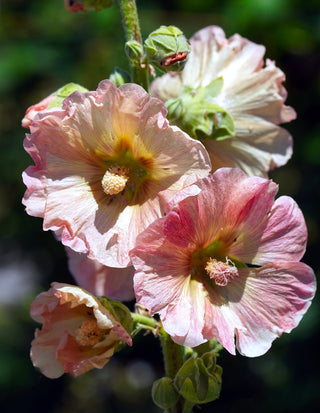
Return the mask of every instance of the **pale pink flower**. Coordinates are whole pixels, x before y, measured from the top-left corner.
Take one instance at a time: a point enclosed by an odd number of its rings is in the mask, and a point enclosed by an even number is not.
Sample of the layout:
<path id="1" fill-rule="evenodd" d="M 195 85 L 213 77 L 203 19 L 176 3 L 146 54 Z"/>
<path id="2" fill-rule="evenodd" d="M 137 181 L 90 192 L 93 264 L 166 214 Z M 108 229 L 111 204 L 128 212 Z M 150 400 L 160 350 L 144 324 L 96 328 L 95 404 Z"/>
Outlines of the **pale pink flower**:
<path id="1" fill-rule="evenodd" d="M 106 80 L 100 83 L 97 91 L 84 93 L 76 92 L 65 99 L 63 108 L 39 113 L 30 126 L 30 134 L 26 136 L 24 146 L 35 162 L 35 166 L 31 166 L 22 174 L 27 188 L 23 201 L 29 215 L 43 217 L 43 230 L 53 230 L 65 245 L 105 265 L 113 267 L 125 267 L 129 265 L 128 251 L 134 246 L 136 236 L 152 222 L 163 214 L 163 200 L 193 183 L 200 178 L 207 176 L 211 167 L 208 155 L 202 144 L 192 139 L 177 127 L 171 127 L 166 119 L 166 109 L 161 101 L 151 97 L 137 84 L 124 84 L 118 90 L 111 81 Z"/>
<path id="2" fill-rule="evenodd" d="M 51 289 L 38 295 L 31 305 L 31 315 L 35 321 L 43 323 L 42 330 L 36 329 L 35 338 L 32 342 L 31 357 L 34 366 L 39 368 L 44 375 L 50 378 L 60 377 L 64 373 L 69 373 L 75 377 L 94 368 L 102 368 L 109 360 L 114 352 L 115 346 L 121 342 L 132 346 L 132 340 L 129 334 L 111 312 L 104 307 L 97 298 L 81 288 L 66 284 L 52 283 Z"/>
<path id="3" fill-rule="evenodd" d="M 89 259 L 85 254 L 78 253 L 68 248 L 67 249 L 68 260 L 69 269 L 77 284 L 88 291 L 97 296 L 106 296 L 113 299 L 123 301 L 129 301 L 135 298 L 133 287 L 133 281 L 134 269 L 132 265 L 125 268 L 115 268 L 106 266 L 98 262 L 99 261 Z"/>
<path id="4" fill-rule="evenodd" d="M 185 198 L 164 217 L 156 221 L 138 237 L 136 246 L 131 253 L 133 263 L 136 269 L 134 284 L 137 300 L 153 314 L 159 313 L 164 327 L 176 343 L 193 347 L 213 338 L 217 339 L 230 353 L 235 354 L 235 346 L 241 354 L 252 357 L 264 354 L 270 347 L 273 340 L 285 332 L 289 332 L 296 326 L 310 305 L 315 291 L 315 277 L 311 268 L 300 262 L 305 250 L 307 234 L 305 223 L 300 209 L 290 197 L 283 196 L 274 201 L 278 186 L 271 181 L 258 177 L 247 177 L 245 173 L 237 169 L 222 168 L 196 184 L 201 190 L 198 195 Z"/>
<path id="5" fill-rule="evenodd" d="M 222 29 L 215 26 L 210 26 L 199 31 L 191 39 L 191 53 L 182 73 L 169 73 L 155 80 L 151 87 L 152 94 L 164 101 L 173 98 L 177 98 L 185 85 L 192 88 L 207 87 L 213 80 L 223 77 L 223 87 L 217 95 L 212 97 L 212 102 L 225 110 L 233 119 L 236 135 L 222 140 L 206 139 L 202 141 L 209 152 L 212 164 L 214 170 L 224 166 L 231 167 L 239 167 L 248 174 L 266 176 L 269 170 L 285 164 L 292 155 L 292 139 L 289 133 L 278 125 L 295 119 L 296 115 L 292 108 L 283 104 L 288 94 L 282 85 L 286 75 L 268 59 L 264 62 L 265 47 L 251 42 L 237 34 L 227 39 Z"/>

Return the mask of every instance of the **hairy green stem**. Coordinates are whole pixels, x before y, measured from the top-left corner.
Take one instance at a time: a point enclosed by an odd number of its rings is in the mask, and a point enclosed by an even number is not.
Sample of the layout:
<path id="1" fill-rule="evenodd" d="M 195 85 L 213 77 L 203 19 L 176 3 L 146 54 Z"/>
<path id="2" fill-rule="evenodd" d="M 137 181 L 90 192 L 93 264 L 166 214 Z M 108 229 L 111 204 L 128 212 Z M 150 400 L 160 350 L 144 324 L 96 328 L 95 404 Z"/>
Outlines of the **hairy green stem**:
<path id="1" fill-rule="evenodd" d="M 135 0 L 118 0 L 119 6 L 121 11 L 122 19 L 122 23 L 127 41 L 135 41 L 139 43 L 143 49 L 141 33 L 139 22 L 137 9 Z M 142 61 L 142 59 L 139 61 L 135 58 L 128 56 L 130 64 L 132 81 L 140 85 L 149 91 L 149 68 L 147 63 Z"/>
<path id="2" fill-rule="evenodd" d="M 165 375 L 170 378 L 173 379 L 183 363 L 183 347 L 173 342 L 170 336 L 164 330 L 162 325 L 159 330 L 159 335 L 162 348 L 165 367 Z M 169 410 L 170 413 L 183 413 L 183 403 L 181 399 L 179 399 L 176 405 Z"/>

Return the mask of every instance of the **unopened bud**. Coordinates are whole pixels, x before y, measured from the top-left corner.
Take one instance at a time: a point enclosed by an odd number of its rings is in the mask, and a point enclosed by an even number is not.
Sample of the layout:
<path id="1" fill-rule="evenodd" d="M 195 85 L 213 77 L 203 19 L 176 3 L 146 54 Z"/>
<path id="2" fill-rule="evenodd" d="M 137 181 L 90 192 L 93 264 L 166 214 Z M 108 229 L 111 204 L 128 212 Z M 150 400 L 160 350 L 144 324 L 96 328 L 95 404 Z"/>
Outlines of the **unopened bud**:
<path id="1" fill-rule="evenodd" d="M 181 30 L 174 26 L 161 26 L 160 28 L 151 33 L 145 41 L 144 45 L 146 54 L 150 62 L 163 72 L 176 71 L 181 71 L 184 67 L 191 49 L 188 41 Z"/>
<path id="2" fill-rule="evenodd" d="M 126 42 L 125 47 L 125 51 L 127 55 L 130 60 L 134 60 L 138 62 L 140 61 L 143 54 L 143 48 L 141 44 L 135 40 L 130 40 Z"/>
<path id="3" fill-rule="evenodd" d="M 163 377 L 153 383 L 152 390 L 152 396 L 154 403 L 158 406 L 163 409 L 169 409 L 174 406 L 177 402 L 179 398 L 179 394 L 174 387 L 173 380 L 168 377 Z"/>
<path id="4" fill-rule="evenodd" d="M 117 67 L 116 67 L 112 73 L 110 74 L 109 79 L 110 80 L 118 87 L 122 85 L 122 84 L 129 83 L 131 79 L 129 73 Z"/>
<path id="5" fill-rule="evenodd" d="M 175 387 L 183 398 L 192 403 L 197 404 L 207 403 L 214 400 L 219 396 L 221 385 L 222 368 L 216 364 L 216 359 L 213 352 L 205 353 L 200 357 L 194 358 L 195 357 L 190 357 L 179 370 L 174 381 Z"/>

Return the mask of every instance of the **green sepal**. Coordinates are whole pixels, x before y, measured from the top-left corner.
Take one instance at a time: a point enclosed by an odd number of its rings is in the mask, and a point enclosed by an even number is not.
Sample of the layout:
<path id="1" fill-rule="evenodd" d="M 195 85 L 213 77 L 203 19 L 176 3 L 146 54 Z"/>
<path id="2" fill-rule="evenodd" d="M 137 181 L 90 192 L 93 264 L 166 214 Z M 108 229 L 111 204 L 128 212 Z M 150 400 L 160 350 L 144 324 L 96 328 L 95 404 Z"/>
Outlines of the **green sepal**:
<path id="1" fill-rule="evenodd" d="M 121 324 L 129 334 L 131 334 L 133 327 L 133 320 L 130 311 L 125 305 L 118 301 L 110 299 L 110 298 L 103 296 L 102 297 L 98 297 L 101 303 Z"/>
<path id="2" fill-rule="evenodd" d="M 208 139 L 222 140 L 234 136 L 235 130 L 233 119 L 224 109 L 213 102 L 213 98 L 219 94 L 223 86 L 223 78 L 219 77 L 206 86 L 200 86 L 196 88 L 185 86 L 177 98 L 170 99 L 164 103 L 168 110 L 168 119 L 178 126 L 192 137 L 199 140 Z"/>
<path id="3" fill-rule="evenodd" d="M 222 76 L 220 77 L 215 79 L 207 85 L 204 88 L 203 86 L 205 98 L 208 99 L 212 98 L 218 95 L 222 89 L 223 87 L 223 78 Z"/>
<path id="4" fill-rule="evenodd" d="M 208 352 L 199 357 L 191 357 L 185 362 L 176 375 L 174 382 L 176 388 L 184 399 L 191 403 L 198 404 L 207 403 L 214 400 L 220 395 L 221 385 L 222 368 L 216 365 L 216 358 L 213 352 Z"/>
<path id="5" fill-rule="evenodd" d="M 198 346 L 193 348 L 193 352 L 197 354 L 197 356 L 201 356 L 205 353 L 209 352 L 213 352 L 216 357 L 219 355 L 220 351 L 224 350 L 223 349 L 223 347 L 216 339 L 212 339 Z"/>
<path id="6" fill-rule="evenodd" d="M 117 67 L 115 67 L 115 68 L 111 74 L 110 73 L 109 80 L 111 81 L 118 87 L 122 85 L 123 84 L 128 83 L 131 81 L 130 74 L 124 70 Z"/>
<path id="7" fill-rule="evenodd" d="M 179 394 L 176 390 L 173 383 L 172 379 L 168 377 L 162 377 L 161 379 L 157 380 L 153 383 L 152 390 L 152 398 L 155 404 L 159 407 L 163 409 L 169 409 L 174 406 L 177 402 L 179 398 Z"/>
<path id="8" fill-rule="evenodd" d="M 75 83 L 68 83 L 62 87 L 52 94 L 52 95 L 56 96 L 49 102 L 48 109 L 54 108 L 56 107 L 61 108 L 63 103 L 64 99 L 72 94 L 73 92 L 78 91 L 83 93 L 88 91 L 89 90 L 80 85 Z"/>

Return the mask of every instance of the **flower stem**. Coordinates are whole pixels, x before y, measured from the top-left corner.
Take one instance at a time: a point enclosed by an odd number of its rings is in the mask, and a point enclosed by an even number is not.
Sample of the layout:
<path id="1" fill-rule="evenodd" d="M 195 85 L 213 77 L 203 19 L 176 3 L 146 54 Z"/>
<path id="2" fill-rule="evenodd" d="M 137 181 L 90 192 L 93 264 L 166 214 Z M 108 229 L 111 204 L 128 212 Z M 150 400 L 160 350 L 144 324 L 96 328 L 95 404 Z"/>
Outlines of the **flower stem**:
<path id="1" fill-rule="evenodd" d="M 174 380 L 176 374 L 182 365 L 183 363 L 183 347 L 173 342 L 170 336 L 164 330 L 162 326 L 159 329 L 159 335 L 162 348 L 165 367 L 165 375 L 170 378 Z M 180 398 L 175 406 L 168 411 L 171 413 L 183 413 L 183 402 Z"/>
<path id="2" fill-rule="evenodd" d="M 130 41 L 135 41 L 141 45 L 141 50 L 143 50 L 143 46 L 139 22 L 137 9 L 135 0 L 118 0 L 119 6 L 121 11 L 122 19 L 122 24 L 125 34 L 127 42 Z M 148 91 L 149 89 L 149 68 L 147 63 L 137 59 L 133 57 L 128 56 L 130 64 L 132 81 L 142 86 Z"/>
<path id="3" fill-rule="evenodd" d="M 158 323 L 154 318 L 141 315 L 137 313 L 131 313 L 132 318 L 135 323 L 140 324 L 146 327 L 147 328 L 156 329 L 158 324 Z"/>

